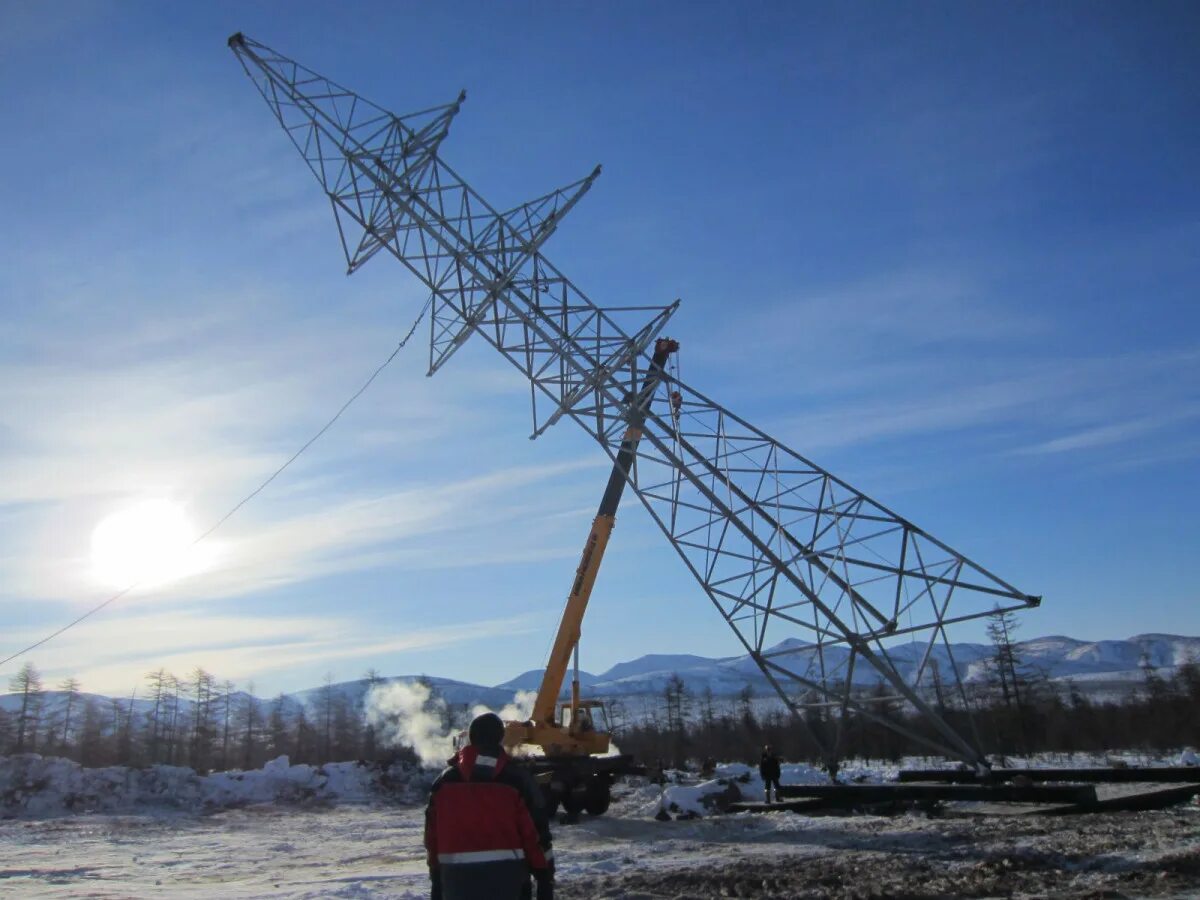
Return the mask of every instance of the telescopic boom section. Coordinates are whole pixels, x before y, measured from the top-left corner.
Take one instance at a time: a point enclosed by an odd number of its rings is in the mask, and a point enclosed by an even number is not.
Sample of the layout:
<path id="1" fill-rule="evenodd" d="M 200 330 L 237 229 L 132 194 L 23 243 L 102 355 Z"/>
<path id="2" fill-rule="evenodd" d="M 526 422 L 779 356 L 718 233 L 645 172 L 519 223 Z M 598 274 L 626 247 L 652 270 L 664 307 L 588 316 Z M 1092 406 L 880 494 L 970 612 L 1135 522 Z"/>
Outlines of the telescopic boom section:
<path id="1" fill-rule="evenodd" d="M 537 724 L 553 724 L 557 702 L 572 655 L 581 637 L 581 625 L 614 524 L 616 512 L 628 481 L 641 437 L 644 416 L 665 373 L 666 364 L 671 354 L 678 350 L 678 342 L 669 338 L 660 338 L 656 341 L 653 357 L 634 407 L 596 516 L 590 530 L 563 614 L 532 714 L 532 721 Z M 576 675 L 572 685 L 572 709 L 579 704 L 579 684 Z"/>

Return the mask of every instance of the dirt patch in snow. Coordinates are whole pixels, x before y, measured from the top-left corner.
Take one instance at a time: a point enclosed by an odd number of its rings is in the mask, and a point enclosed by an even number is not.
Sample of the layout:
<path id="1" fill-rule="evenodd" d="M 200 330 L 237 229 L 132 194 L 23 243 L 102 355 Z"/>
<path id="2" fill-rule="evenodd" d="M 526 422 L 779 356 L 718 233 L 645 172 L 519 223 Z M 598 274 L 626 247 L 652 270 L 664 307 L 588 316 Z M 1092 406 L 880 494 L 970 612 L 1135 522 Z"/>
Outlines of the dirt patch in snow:
<path id="1" fill-rule="evenodd" d="M 558 893 L 565 900 L 577 898 L 706 898 L 729 897 L 827 898 L 949 898 L 962 897 L 1063 898 L 1190 897 L 1200 884 L 1200 810 L 1178 810 L 1069 817 L 1044 816 L 929 820 L 863 818 L 854 820 L 803 819 L 808 827 L 788 828 L 792 842 L 774 841 L 749 853 L 724 848 L 666 865 L 613 873 L 597 880 L 562 879 Z"/>
<path id="2" fill-rule="evenodd" d="M 554 827 L 560 898 L 810 898 L 932 898 L 975 897 L 1046 898 L 1195 897 L 1200 880 L 1200 807 L 1193 805 L 1164 811 L 1076 816 L 980 816 L 974 806 L 958 818 L 921 815 L 814 817 L 789 813 L 717 815 L 656 821 L 654 815 L 668 796 L 686 801 L 688 793 L 634 780 L 620 785 L 608 815 Z M 44 785 L 45 770 L 28 766 L 11 768 L 10 788 L 21 794 L 19 815 L 0 819 L 0 894 L 40 900 L 68 897 L 218 896 L 224 898 L 422 900 L 430 895 L 423 840 L 425 772 L 380 795 L 377 777 L 352 764 L 310 770 L 281 762 L 258 772 L 201 777 L 189 772 L 130 773 L 98 770 L 90 774 L 63 767 Z M 296 803 L 284 788 L 294 784 L 318 792 L 323 802 Z M 64 814 L 65 799 L 74 790 L 94 812 Z M 160 798 L 151 788 L 165 782 L 187 789 Z"/>

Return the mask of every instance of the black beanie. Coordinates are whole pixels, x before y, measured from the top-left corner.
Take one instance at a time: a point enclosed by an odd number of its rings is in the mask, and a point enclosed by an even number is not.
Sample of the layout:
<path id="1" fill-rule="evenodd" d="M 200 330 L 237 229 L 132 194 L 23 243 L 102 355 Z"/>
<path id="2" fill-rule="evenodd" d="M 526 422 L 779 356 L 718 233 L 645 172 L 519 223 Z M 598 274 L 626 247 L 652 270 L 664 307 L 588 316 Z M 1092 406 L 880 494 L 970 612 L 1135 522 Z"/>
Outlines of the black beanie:
<path id="1" fill-rule="evenodd" d="M 505 730 L 502 720 L 494 713 L 489 712 L 477 716 L 472 722 L 469 728 L 469 736 L 470 744 L 478 747 L 497 748 L 501 745 Z"/>

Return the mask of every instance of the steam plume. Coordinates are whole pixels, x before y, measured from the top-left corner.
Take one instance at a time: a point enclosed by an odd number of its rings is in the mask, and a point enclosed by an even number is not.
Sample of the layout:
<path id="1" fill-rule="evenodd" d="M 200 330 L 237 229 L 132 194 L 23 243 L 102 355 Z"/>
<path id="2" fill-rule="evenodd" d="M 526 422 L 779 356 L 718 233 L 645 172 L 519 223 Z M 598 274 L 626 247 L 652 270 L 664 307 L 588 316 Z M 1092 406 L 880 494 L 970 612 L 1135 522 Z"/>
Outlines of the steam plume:
<path id="1" fill-rule="evenodd" d="M 452 735 L 448 725 L 448 710 L 444 699 L 434 694 L 428 686 L 419 682 L 392 682 L 372 686 L 363 700 L 368 722 L 374 726 L 381 740 L 388 745 L 406 745 L 412 747 L 425 765 L 442 765 L 453 753 Z"/>

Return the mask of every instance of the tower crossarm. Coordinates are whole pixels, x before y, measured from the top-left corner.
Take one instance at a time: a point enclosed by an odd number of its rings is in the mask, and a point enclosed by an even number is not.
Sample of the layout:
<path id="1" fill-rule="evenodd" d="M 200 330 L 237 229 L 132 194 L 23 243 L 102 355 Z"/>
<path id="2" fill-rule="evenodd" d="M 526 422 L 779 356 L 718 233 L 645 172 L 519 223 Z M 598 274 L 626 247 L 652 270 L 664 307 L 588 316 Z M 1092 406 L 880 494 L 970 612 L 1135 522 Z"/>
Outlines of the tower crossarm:
<path id="1" fill-rule="evenodd" d="M 601 309 L 540 254 L 540 248 L 600 174 L 599 167 L 582 180 L 501 214 L 439 158 L 436 151 L 462 101 L 400 118 L 242 34 L 236 34 L 228 43 L 332 201 L 351 271 L 380 249 L 387 249 L 432 291 L 430 375 L 439 368 L 472 333 L 481 333 L 531 380 L 535 436 L 570 407 L 589 405 L 598 432 L 618 441 L 627 413 L 623 394 L 635 392 L 645 368 L 645 351 L 677 306 Z M 612 377 L 627 385 L 618 404 L 607 403 L 594 386 Z"/>

